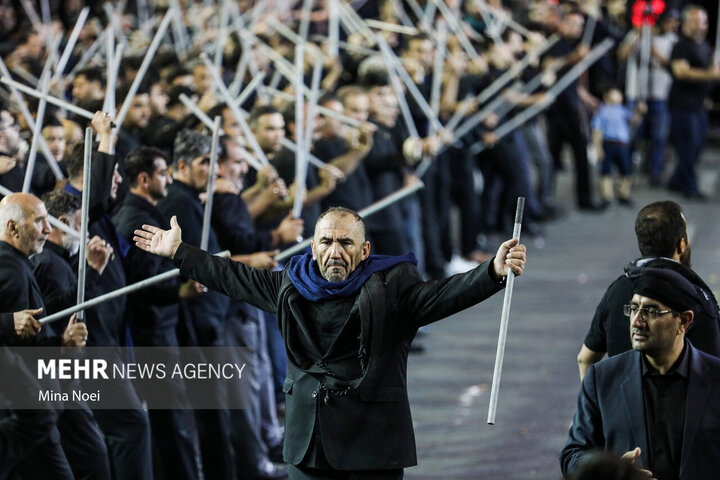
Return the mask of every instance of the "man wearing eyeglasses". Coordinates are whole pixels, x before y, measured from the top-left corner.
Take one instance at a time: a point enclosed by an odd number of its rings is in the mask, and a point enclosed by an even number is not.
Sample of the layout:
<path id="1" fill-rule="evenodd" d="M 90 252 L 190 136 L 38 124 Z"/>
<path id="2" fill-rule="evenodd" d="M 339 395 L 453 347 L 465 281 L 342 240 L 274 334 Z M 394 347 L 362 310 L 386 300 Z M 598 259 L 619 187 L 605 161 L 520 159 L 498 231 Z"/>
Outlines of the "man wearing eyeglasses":
<path id="1" fill-rule="evenodd" d="M 13 191 L 21 191 L 24 178 L 23 170 L 17 163 L 20 144 L 19 126 L 12 114 L 5 105 L 0 104 L 0 184 Z"/>
<path id="2" fill-rule="evenodd" d="M 629 328 L 632 350 L 591 366 L 584 378 L 578 401 L 578 406 L 567 442 L 560 455 L 561 470 L 567 476 L 583 462 L 582 457 L 589 451 L 599 449 L 616 453 L 646 471 L 648 475 L 661 480 L 672 479 L 688 480 L 715 478 L 720 468 L 720 456 L 716 455 L 720 447 L 720 360 L 697 349 L 684 337 L 702 301 L 699 290 L 682 275 L 669 269 L 645 268 L 632 278 L 634 294 L 630 303 L 624 306 L 624 312 L 629 318 Z"/>
<path id="3" fill-rule="evenodd" d="M 606 354 L 611 357 L 632 349 L 631 339 L 627 335 L 627 320 L 623 313 L 623 305 L 629 304 L 633 294 L 633 287 L 630 276 L 640 268 L 648 267 L 670 269 L 682 275 L 701 291 L 702 307 L 695 310 L 695 316 L 691 327 L 687 333 L 687 337 L 697 349 L 715 356 L 720 356 L 720 310 L 711 289 L 691 267 L 691 246 L 688 234 L 688 227 L 680 205 L 671 201 L 659 201 L 645 206 L 638 213 L 635 225 L 635 230 L 638 246 L 642 257 L 630 262 L 625 268 L 625 273 L 616 279 L 608 288 L 597 307 L 589 329 L 577 358 L 581 380 L 591 364 L 599 362 Z"/>

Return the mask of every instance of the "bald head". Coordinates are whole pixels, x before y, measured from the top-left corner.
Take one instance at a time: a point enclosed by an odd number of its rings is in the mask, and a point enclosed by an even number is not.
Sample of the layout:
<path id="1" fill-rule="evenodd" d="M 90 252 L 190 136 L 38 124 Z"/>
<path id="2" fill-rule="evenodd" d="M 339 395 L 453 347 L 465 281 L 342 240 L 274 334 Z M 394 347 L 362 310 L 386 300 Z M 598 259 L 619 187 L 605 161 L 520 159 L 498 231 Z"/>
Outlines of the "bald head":
<path id="1" fill-rule="evenodd" d="M 47 237 L 52 231 L 48 221 L 47 211 L 42 201 L 33 195 L 25 193 L 14 193 L 4 198 L 0 203 L 0 240 L 8 243 L 28 257 L 41 252 Z"/>

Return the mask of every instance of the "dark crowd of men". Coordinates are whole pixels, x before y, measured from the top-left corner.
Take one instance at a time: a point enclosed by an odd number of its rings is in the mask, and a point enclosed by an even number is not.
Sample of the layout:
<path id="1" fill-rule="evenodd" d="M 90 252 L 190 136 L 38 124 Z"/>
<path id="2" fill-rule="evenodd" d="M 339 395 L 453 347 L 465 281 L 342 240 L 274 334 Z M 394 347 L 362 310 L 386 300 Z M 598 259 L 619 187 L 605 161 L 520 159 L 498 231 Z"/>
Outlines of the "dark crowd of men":
<path id="1" fill-rule="evenodd" d="M 10 192 L 0 204 L 0 345 L 127 346 L 241 346 L 253 349 L 252 407 L 246 410 L 191 410 L 182 381 L 172 385 L 178 408 L 162 411 L 128 382 L 113 392 L 136 407 L 124 410 L 94 410 L 85 405 L 62 411 L 2 411 L 0 422 L 0 478 L 231 479 L 287 478 L 282 461 L 285 352 L 276 316 L 181 276 L 85 310 L 83 323 L 70 318 L 40 327 L 38 319 L 76 304 L 79 237 L 48 224 L 49 215 L 79 232 L 84 184 L 89 184 L 86 298 L 102 295 L 174 268 L 171 260 L 142 251 L 132 243 L 133 232 L 144 224 L 168 230 L 175 215 L 185 242 L 214 253 L 227 250 L 234 260 L 260 270 L 282 268 L 275 255 L 311 235 L 322 212 L 338 205 L 359 212 L 391 194 L 422 181 L 425 187 L 364 219 L 373 254 L 400 256 L 414 251 L 425 279 L 443 280 L 454 257 L 476 265 L 493 257 L 495 235 L 511 233 L 517 196 L 526 197 L 523 234 L 542 235 L 542 226 L 571 208 L 596 213 L 613 205 L 632 206 L 632 182 L 673 191 L 690 201 L 705 201 L 697 173 L 708 124 L 707 101 L 720 70 L 707 39 L 708 15 L 703 8 L 682 2 L 568 1 L 370 0 L 353 5 L 343 0 L 192 2 L 0 1 L 1 78 L 24 84 L 0 83 L 0 185 Z M 564 475 L 585 464 L 584 453 L 599 448 L 623 454 L 661 478 L 710 478 L 713 428 L 717 391 L 704 391 L 718 372 L 720 342 L 717 301 L 689 265 L 690 245 L 680 207 L 668 201 L 641 209 L 635 228 L 642 258 L 630 263 L 602 300 L 578 357 L 583 385 L 577 414 L 561 459 Z M 573 166 L 574 205 L 559 204 L 555 194 L 557 171 Z M 90 182 L 84 182 L 83 129 L 92 127 L 95 139 Z M 5 351 L 2 369 L 13 369 L 19 383 L 33 386 L 32 374 Z M 219 117 L 222 130 L 213 167 L 212 120 Z M 616 392 L 630 381 L 626 399 L 638 412 L 628 414 Z M 203 239 L 204 210 L 212 194 L 210 230 Z M 614 43 L 598 60 L 586 61 L 608 38 Z M 664 424 L 666 411 L 693 411 Z M 537 106 L 540 114 L 503 128 Z M 298 165 L 297 145 L 314 158 Z M 564 77 L 570 80 L 563 91 L 551 90 Z M 617 360 L 598 363 L 606 353 Z"/>

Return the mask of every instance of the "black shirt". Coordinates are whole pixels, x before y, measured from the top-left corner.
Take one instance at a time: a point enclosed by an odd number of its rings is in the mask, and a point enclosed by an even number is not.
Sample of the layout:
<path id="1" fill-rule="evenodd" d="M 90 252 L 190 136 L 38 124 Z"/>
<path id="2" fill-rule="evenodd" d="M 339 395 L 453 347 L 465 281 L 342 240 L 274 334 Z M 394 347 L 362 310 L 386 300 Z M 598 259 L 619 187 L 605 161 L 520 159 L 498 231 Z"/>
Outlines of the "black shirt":
<path id="1" fill-rule="evenodd" d="M 338 182 L 335 190 L 322 200 L 322 210 L 335 206 L 340 206 L 354 210 L 359 211 L 371 204 L 373 200 L 372 186 L 362 161 L 361 161 L 355 170 L 349 174 L 343 182 Z M 348 149 L 344 138 L 336 138 L 331 140 L 327 139 L 321 139 L 315 142 L 313 146 L 313 152 L 320 160 L 328 162 L 347 153 Z"/>
<path id="2" fill-rule="evenodd" d="M 77 298 L 77 270 L 72 268 L 71 257 L 63 247 L 52 242 L 46 240 L 42 252 L 33 256 L 31 261 L 34 265 L 33 271 L 41 291 L 46 309 L 46 314 L 52 314 L 76 304 Z M 86 299 L 92 298 L 100 294 L 100 276 L 94 268 L 88 267 L 86 271 Z M 62 334 L 68 322 L 60 320 L 48 326 L 57 334 Z"/>
<path id="3" fill-rule="evenodd" d="M 296 154 L 284 146 L 276 155 L 271 162 L 276 169 L 279 175 L 288 186 L 292 184 L 295 180 L 295 163 Z M 321 207 L 320 202 L 316 202 L 310 205 L 303 205 L 301 216 L 304 222 L 304 228 L 303 237 L 308 238 L 313 236 L 315 224 L 321 213 Z M 317 169 L 313 164 L 307 164 L 307 174 L 305 183 L 306 191 L 310 191 L 320 184 Z"/>
<path id="4" fill-rule="evenodd" d="M 157 208 L 167 219 L 175 215 L 182 230 L 184 240 L 191 245 L 200 246 L 204 209 L 197 192 L 190 186 L 178 180 L 174 180 L 168 187 L 168 193 L 166 197 L 158 201 Z M 190 316 L 197 327 L 207 330 L 207 334 L 213 337 L 200 340 L 205 346 L 221 344 L 223 339 L 214 337 L 218 330 L 219 325 L 225 317 L 229 303 L 229 298 L 211 289 L 207 293 L 192 298 L 183 300 L 182 305 Z M 216 253 L 220 251 L 217 238 L 214 230 L 211 226 L 209 234 L 208 247 L 209 253 Z"/>
<path id="5" fill-rule="evenodd" d="M 578 111 L 580 104 L 580 100 L 578 92 L 578 80 L 576 79 L 566 88 L 560 93 L 549 109 L 559 113 L 572 113 Z M 577 46 L 578 40 L 573 40 L 562 37 L 546 52 L 546 57 L 555 58 L 565 57 L 574 51 Z M 558 79 L 565 75 L 575 64 L 569 64 L 564 66 L 556 74 Z"/>
<path id="6" fill-rule="evenodd" d="M 251 218 L 246 204 L 240 195 L 229 193 L 214 193 L 211 221 L 213 229 L 216 233 L 220 247 L 224 250 L 228 250 L 233 254 L 250 254 L 255 252 L 271 250 L 272 236 L 268 231 L 257 231 Z"/>
<path id="7" fill-rule="evenodd" d="M 318 302 L 304 301 L 300 303 L 303 318 L 308 320 L 311 339 L 315 342 L 324 358 L 331 348 L 335 351 L 332 356 L 344 358 L 341 379 L 348 380 L 360 377 L 362 373 L 358 357 L 360 327 L 358 317 L 350 314 L 357 296 L 333 299 Z M 305 457 L 302 462 L 302 466 L 321 469 L 332 469 L 325 455 L 320 430 L 318 423 L 319 416 L 316 416 L 316 422 L 312 439 Z M 318 401 L 322 401 L 326 393 L 321 390 Z"/>
<path id="8" fill-rule="evenodd" d="M 660 374 L 652 367 L 644 356 L 641 369 L 650 462 L 649 468 L 657 480 L 674 480 L 679 479 L 680 466 L 682 451 L 686 399 L 689 370 L 688 350 L 686 345 L 679 358 L 666 374 Z"/>
<path id="9" fill-rule="evenodd" d="M 13 192 L 21 192 L 24 180 L 24 170 L 20 166 L 16 164 L 13 168 L 4 174 L 0 175 L 0 184 Z M 3 198 L 3 195 L 0 195 L 0 198 Z"/>
<path id="10" fill-rule="evenodd" d="M 127 301 L 127 314 L 134 342 L 137 346 L 170 345 L 178 344 L 174 331 L 178 321 L 179 284 L 178 279 L 173 278 L 129 295 Z M 169 222 L 157 208 L 140 196 L 129 193 L 118 211 L 113 218 L 121 235 L 131 243 L 134 230 L 145 224 L 153 225 L 165 229 L 169 229 Z M 170 259 L 151 254 L 140 249 L 133 244 L 122 261 L 128 283 L 134 283 L 167 271 L 174 268 Z"/>
<path id="11" fill-rule="evenodd" d="M 633 285 L 629 277 L 625 273 L 610 285 L 597 307 L 588 332 L 584 340 L 584 346 L 595 352 L 607 352 L 608 356 L 618 355 L 632 348 L 629 330 L 629 318 L 623 314 L 623 305 L 629 304 L 633 296 Z M 709 354 L 716 356 L 720 355 L 720 328 L 717 303 L 708 286 L 693 270 L 677 261 L 666 258 L 645 257 L 636 260 L 625 267 L 625 272 L 632 272 L 641 267 L 667 268 L 681 274 L 694 284 L 704 300 L 700 308 L 695 309 L 695 317 L 685 337 L 697 348 Z"/>
<path id="12" fill-rule="evenodd" d="M 710 94 L 713 82 L 684 81 L 680 80 L 673 76 L 673 80 L 668 99 L 669 107 L 677 109 L 695 111 L 704 109 L 704 100 Z M 684 35 L 680 35 L 678 42 L 674 46 L 671 56 L 671 62 L 677 60 L 684 60 L 688 62 L 691 68 L 706 69 L 710 67 L 712 59 L 712 51 L 709 45 L 705 42 L 697 43 Z"/>

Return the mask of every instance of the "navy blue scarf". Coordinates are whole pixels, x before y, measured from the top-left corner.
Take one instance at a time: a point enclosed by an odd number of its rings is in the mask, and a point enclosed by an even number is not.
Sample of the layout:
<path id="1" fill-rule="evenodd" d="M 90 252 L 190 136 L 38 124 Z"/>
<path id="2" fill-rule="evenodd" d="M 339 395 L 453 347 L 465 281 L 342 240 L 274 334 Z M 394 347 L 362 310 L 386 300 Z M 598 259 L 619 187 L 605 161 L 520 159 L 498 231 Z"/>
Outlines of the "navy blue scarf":
<path id="1" fill-rule="evenodd" d="M 314 302 L 328 299 L 332 297 L 348 297 L 357 293 L 370 276 L 374 273 L 387 270 L 400 263 L 408 262 L 417 265 L 417 261 L 413 253 L 404 256 L 370 255 L 367 259 L 360 263 L 347 279 L 341 282 L 330 282 L 322 277 L 310 252 L 302 255 L 298 255 L 290 259 L 288 270 L 291 282 L 304 298 Z"/>

